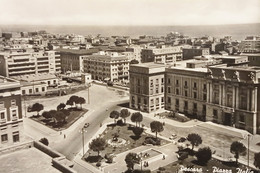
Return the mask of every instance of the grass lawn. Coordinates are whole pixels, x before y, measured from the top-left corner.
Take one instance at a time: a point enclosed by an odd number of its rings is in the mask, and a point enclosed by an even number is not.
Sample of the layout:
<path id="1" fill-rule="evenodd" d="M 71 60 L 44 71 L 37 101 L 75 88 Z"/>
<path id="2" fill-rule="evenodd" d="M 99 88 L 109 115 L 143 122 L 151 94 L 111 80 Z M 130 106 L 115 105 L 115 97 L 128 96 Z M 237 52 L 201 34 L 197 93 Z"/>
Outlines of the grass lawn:
<path id="1" fill-rule="evenodd" d="M 142 146 L 143 143 L 147 137 L 154 138 L 156 137 L 144 132 L 142 133 L 140 137 L 136 137 L 133 132 L 132 130 L 134 126 L 127 125 L 121 126 L 117 126 L 111 125 L 107 127 L 107 129 L 99 136 L 102 138 L 103 138 L 109 143 L 108 141 L 110 141 L 113 139 L 113 135 L 114 133 L 118 133 L 119 135 L 118 139 L 123 141 L 123 142 L 115 147 L 112 147 L 114 146 L 108 144 L 105 150 L 100 152 L 100 154 L 103 158 L 105 155 L 106 154 L 111 154 L 115 155 L 132 149 L 137 147 Z M 84 157 L 85 159 L 92 156 L 94 158 L 96 155 L 97 157 L 97 152 L 91 151 L 93 150 L 88 150 L 85 156 Z M 169 143 L 169 142 L 162 139 L 161 140 L 161 145 L 165 145 L 165 144 Z M 101 160 L 104 161 L 105 161 L 105 159 Z"/>
<path id="2" fill-rule="evenodd" d="M 240 169 L 245 171 L 246 170 L 246 166 L 239 164 L 238 166 L 233 163 L 222 163 L 222 162 L 215 159 L 211 159 L 208 163 L 207 165 L 203 166 L 198 164 L 195 156 L 189 156 L 189 157 L 182 161 L 180 161 L 174 162 L 164 167 L 162 167 L 166 169 L 163 171 L 159 171 L 159 169 L 151 172 L 154 173 L 170 173 L 177 172 L 183 167 L 187 168 L 191 168 L 202 169 L 202 173 L 212 173 L 214 170 L 215 168 L 215 172 L 220 172 L 218 171 L 224 172 L 228 172 L 226 173 L 233 172 L 233 173 L 237 172 L 237 168 L 241 168 Z"/>
<path id="3" fill-rule="evenodd" d="M 57 126 L 53 121 L 54 120 L 49 121 L 45 121 L 47 120 L 43 117 L 41 116 L 37 117 L 35 116 L 29 117 L 32 119 L 44 125 L 46 125 L 46 126 L 58 131 L 59 130 L 63 130 L 68 128 L 69 127 L 82 116 L 87 112 L 89 111 L 86 109 L 79 110 L 75 109 L 67 109 L 70 111 L 70 115 L 67 117 L 66 121 L 67 123 Z"/>

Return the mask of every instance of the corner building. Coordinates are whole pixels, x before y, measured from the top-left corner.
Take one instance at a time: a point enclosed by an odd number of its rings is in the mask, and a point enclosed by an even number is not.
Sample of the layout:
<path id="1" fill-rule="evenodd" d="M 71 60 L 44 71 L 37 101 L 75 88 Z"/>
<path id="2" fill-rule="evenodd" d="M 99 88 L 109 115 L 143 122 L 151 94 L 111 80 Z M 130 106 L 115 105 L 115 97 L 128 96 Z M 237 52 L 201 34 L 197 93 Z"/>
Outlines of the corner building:
<path id="1" fill-rule="evenodd" d="M 21 99 L 20 82 L 19 82 L 15 80 L 11 79 L 0 76 L 0 137 L 1 135 L 0 144 L 0 148 L 12 145 L 12 144 L 23 141 L 23 127 Z"/>
<path id="2" fill-rule="evenodd" d="M 139 64 L 131 65 L 129 70 L 130 74 L 130 108 L 136 109 L 139 110 L 146 112 L 155 112 L 153 111 L 164 109 L 164 105 L 165 101 L 164 96 L 164 82 L 165 66 L 161 64 L 147 63 L 142 63 L 144 64 Z"/>

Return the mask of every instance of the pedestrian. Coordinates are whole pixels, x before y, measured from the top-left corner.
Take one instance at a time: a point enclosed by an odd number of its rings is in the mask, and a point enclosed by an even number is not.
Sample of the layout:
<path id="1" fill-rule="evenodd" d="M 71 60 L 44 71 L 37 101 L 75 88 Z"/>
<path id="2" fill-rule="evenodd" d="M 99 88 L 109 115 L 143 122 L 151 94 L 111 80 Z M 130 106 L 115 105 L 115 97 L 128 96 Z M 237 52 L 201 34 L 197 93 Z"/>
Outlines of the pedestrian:
<path id="1" fill-rule="evenodd" d="M 62 133 L 62 131 L 60 131 L 60 136 Z"/>
<path id="2" fill-rule="evenodd" d="M 100 127 L 102 127 L 102 123 L 100 123 Z"/>
<path id="3" fill-rule="evenodd" d="M 163 155 L 163 159 L 161 160 L 165 160 L 165 155 Z"/>
<path id="4" fill-rule="evenodd" d="M 66 136 L 64 133 L 64 138 L 65 140 Z"/>

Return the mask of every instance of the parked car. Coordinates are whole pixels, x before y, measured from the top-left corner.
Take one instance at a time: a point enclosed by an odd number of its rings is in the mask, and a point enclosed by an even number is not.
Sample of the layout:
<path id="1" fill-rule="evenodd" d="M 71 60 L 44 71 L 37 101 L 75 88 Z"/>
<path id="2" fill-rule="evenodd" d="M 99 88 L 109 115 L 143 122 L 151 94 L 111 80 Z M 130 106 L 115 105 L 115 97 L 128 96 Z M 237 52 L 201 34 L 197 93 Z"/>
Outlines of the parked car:
<path id="1" fill-rule="evenodd" d="M 85 123 L 84 128 L 90 127 L 89 126 L 90 124 L 89 123 Z"/>
<path id="2" fill-rule="evenodd" d="M 173 140 L 177 138 L 177 135 L 176 134 L 172 134 L 169 138 L 169 139 Z"/>

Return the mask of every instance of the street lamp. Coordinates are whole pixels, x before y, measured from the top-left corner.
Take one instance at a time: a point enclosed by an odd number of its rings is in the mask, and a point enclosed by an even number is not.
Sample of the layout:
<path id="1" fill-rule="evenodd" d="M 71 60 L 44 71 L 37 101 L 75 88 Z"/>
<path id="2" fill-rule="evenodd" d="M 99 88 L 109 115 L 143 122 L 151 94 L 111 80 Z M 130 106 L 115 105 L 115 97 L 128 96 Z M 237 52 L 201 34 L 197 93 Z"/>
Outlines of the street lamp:
<path id="1" fill-rule="evenodd" d="M 141 165 L 141 172 L 142 170 L 142 152 L 140 152 L 139 157 L 140 157 Z"/>
<path id="2" fill-rule="evenodd" d="M 80 132 L 82 135 L 82 140 L 83 148 L 82 146 L 83 150 L 83 155 L 81 156 L 84 156 L 84 152 L 85 154 L 84 149 L 84 133 L 87 132 L 84 128 L 83 126 L 80 131 Z"/>

